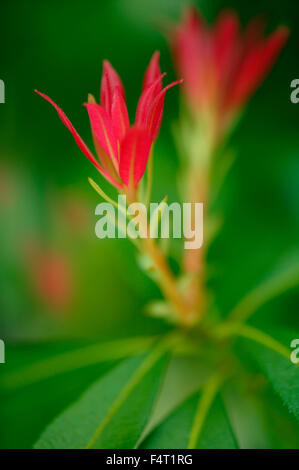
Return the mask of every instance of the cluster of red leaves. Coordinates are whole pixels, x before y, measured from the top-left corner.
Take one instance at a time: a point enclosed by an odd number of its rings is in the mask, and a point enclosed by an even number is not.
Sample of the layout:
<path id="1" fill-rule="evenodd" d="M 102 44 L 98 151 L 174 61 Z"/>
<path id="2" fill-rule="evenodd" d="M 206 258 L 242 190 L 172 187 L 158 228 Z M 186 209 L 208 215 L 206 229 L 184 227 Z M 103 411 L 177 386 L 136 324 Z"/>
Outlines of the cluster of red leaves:
<path id="1" fill-rule="evenodd" d="M 170 40 L 176 65 L 180 76 L 184 78 L 183 89 L 191 110 L 196 113 L 204 107 L 215 109 L 220 113 L 233 113 L 243 106 L 265 77 L 276 60 L 289 35 L 288 28 L 281 26 L 268 37 L 263 37 L 264 21 L 260 18 L 254 18 L 242 34 L 239 19 L 234 11 L 222 11 L 213 26 L 209 27 L 196 9 L 190 8 L 185 11 L 181 22 L 170 29 Z"/>
<path id="2" fill-rule="evenodd" d="M 162 79 L 165 74 L 161 74 L 159 63 L 159 55 L 157 51 L 153 56 L 145 73 L 142 93 L 138 102 L 134 126 L 130 126 L 123 85 L 120 77 L 108 61 L 104 61 L 100 97 L 100 104 L 97 104 L 93 96 L 89 94 L 89 101 L 85 104 L 90 119 L 94 143 L 98 158 L 96 159 L 79 135 L 63 111 L 47 96 L 39 92 L 38 93 L 53 105 L 62 121 L 71 132 L 77 144 L 82 151 L 108 181 L 120 190 L 124 188 L 136 188 L 145 171 L 151 147 L 159 132 L 163 113 L 165 93 L 171 87 L 181 81 L 174 82 L 163 88 Z"/>

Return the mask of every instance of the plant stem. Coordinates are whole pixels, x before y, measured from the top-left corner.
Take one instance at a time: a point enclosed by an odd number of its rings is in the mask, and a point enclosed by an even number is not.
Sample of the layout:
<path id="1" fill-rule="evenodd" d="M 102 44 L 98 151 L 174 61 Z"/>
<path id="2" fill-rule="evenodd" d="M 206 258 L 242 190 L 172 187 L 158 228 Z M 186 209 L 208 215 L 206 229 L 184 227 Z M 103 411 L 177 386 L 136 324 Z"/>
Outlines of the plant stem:
<path id="1" fill-rule="evenodd" d="M 177 318 L 176 319 L 181 325 L 190 326 L 194 324 L 196 317 L 194 314 L 185 298 L 179 290 L 177 282 L 164 255 L 150 235 L 150 227 L 148 222 L 146 212 L 140 223 L 141 241 L 142 239 L 141 251 L 147 254 L 151 260 L 158 274 L 158 278 L 157 282 L 164 296 L 169 302 L 172 307 Z"/>
<path id="2" fill-rule="evenodd" d="M 207 144 L 202 148 L 200 158 L 202 162 L 199 166 L 194 164 L 194 158 L 190 158 L 189 167 L 187 171 L 187 200 L 193 204 L 199 203 L 203 203 L 204 215 L 204 221 L 208 212 L 208 205 L 210 186 L 210 174 L 211 162 L 214 151 L 213 139 L 211 135 L 207 140 Z M 185 250 L 184 255 L 183 264 L 185 272 L 191 276 L 189 287 L 188 296 L 193 307 L 198 311 L 198 315 L 202 317 L 205 307 L 205 294 L 204 290 L 205 278 L 205 260 L 206 254 L 204 246 L 194 250 Z M 195 221 L 191 217 L 191 228 L 196 231 Z"/>
<path id="3" fill-rule="evenodd" d="M 205 302 L 204 286 L 205 268 L 205 252 L 203 247 L 192 250 L 184 250 L 184 257 L 183 261 L 184 271 L 191 276 L 191 277 L 188 289 L 188 298 L 191 305 L 198 311 L 200 316 L 203 314 Z M 188 179 L 189 186 L 188 191 L 188 201 L 194 204 L 200 202 L 204 204 L 204 214 L 206 214 L 207 188 L 207 183 L 206 178 L 202 175 L 200 175 L 191 168 L 190 167 Z M 196 231 L 195 222 L 191 217 L 191 227 Z"/>
<path id="4" fill-rule="evenodd" d="M 175 278 L 164 256 L 155 243 L 150 237 L 144 238 L 144 250 L 150 257 L 153 262 L 155 267 L 159 274 L 160 286 L 165 298 L 168 299 L 172 306 L 173 306 L 178 317 L 179 322 L 184 325 L 190 325 L 194 323 L 195 318 L 188 304 L 178 289 L 178 286 Z"/>

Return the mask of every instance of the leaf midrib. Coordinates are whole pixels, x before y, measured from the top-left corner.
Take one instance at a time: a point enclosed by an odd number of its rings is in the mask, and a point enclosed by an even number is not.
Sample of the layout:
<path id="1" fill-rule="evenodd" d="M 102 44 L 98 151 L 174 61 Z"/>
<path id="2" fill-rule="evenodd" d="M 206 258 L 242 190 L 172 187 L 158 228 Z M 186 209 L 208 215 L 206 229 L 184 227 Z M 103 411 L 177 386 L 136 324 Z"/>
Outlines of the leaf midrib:
<path id="1" fill-rule="evenodd" d="M 113 403 L 108 410 L 104 418 L 97 428 L 94 433 L 85 447 L 85 449 L 91 449 L 95 444 L 104 430 L 125 401 L 127 400 L 138 384 L 146 374 L 170 347 L 169 339 L 167 336 L 166 340 L 162 341 L 143 362 L 137 370 L 131 377 L 121 392 Z"/>

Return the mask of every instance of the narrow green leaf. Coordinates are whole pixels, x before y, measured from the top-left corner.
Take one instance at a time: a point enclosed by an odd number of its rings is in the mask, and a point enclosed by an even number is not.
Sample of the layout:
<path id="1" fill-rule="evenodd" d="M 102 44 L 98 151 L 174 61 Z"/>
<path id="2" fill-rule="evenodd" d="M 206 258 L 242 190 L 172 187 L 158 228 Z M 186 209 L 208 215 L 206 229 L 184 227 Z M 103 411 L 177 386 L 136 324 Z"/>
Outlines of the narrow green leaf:
<path id="1" fill-rule="evenodd" d="M 155 338 L 144 337 L 142 338 L 136 338 L 124 339 L 103 343 L 94 344 L 79 348 L 75 348 L 69 351 L 54 354 L 41 360 L 35 361 L 19 369 L 4 371 L 0 378 L 0 387 L 3 390 L 26 386 L 44 379 L 63 373 L 102 362 L 115 360 L 123 358 L 145 351 L 153 342 Z"/>
<path id="2" fill-rule="evenodd" d="M 236 306 L 229 315 L 229 319 L 233 322 L 244 322 L 262 306 L 270 300 L 290 289 L 299 286 L 299 270 L 298 253 L 296 253 L 282 261 L 268 278 L 245 296 Z"/>
<path id="3" fill-rule="evenodd" d="M 89 177 L 88 180 L 93 189 L 105 200 L 109 203 L 111 204 L 119 210 L 123 212 L 126 217 L 126 213 L 121 206 L 119 206 L 117 202 L 112 199 L 101 189 L 97 183 L 95 183 L 93 179 Z"/>
<path id="4" fill-rule="evenodd" d="M 164 374 L 168 355 L 166 346 L 163 342 L 155 348 L 148 356 L 136 357 L 127 360 L 93 385 L 81 398 L 58 417 L 45 431 L 34 448 L 134 448 L 148 420 Z"/>
<path id="5" fill-rule="evenodd" d="M 274 351 L 278 354 L 284 357 L 289 358 L 289 352 L 287 348 L 271 336 L 258 329 L 248 325 L 244 325 L 240 323 L 225 322 L 225 323 L 219 325 L 218 328 L 215 328 L 214 334 L 217 339 L 222 338 L 229 337 L 234 335 L 244 337 L 250 339 L 255 342 L 261 344 L 266 347 Z"/>

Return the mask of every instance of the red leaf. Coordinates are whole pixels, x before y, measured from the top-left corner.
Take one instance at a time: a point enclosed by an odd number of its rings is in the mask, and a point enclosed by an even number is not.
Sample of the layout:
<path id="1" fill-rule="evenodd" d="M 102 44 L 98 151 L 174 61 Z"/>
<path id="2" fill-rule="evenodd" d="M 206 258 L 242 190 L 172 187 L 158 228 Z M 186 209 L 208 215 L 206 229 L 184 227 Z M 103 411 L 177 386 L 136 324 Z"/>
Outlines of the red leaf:
<path id="1" fill-rule="evenodd" d="M 127 187 L 133 185 L 135 188 L 142 177 L 145 171 L 148 158 L 151 146 L 151 140 L 147 132 L 143 129 L 133 127 L 128 132 L 121 143 L 120 154 L 120 160 L 119 173 L 122 180 Z"/>
<path id="2" fill-rule="evenodd" d="M 100 98 L 101 104 L 110 115 L 111 111 L 114 92 L 117 86 L 119 88 L 122 96 L 125 97 L 125 93 L 123 85 L 121 80 L 119 76 L 115 70 L 112 66 L 109 61 L 105 60 L 103 63 L 103 72 L 101 86 Z"/>
<path id="3" fill-rule="evenodd" d="M 161 89 L 162 79 L 166 74 L 166 72 L 157 78 L 148 88 L 144 90 L 138 102 L 135 121 L 137 125 L 143 127 L 146 125 L 151 107 L 157 95 L 160 93 Z"/>
<path id="4" fill-rule="evenodd" d="M 95 158 L 86 145 L 69 120 L 65 114 L 58 105 L 55 104 L 51 98 L 35 89 L 36 94 L 37 93 L 45 99 L 50 103 L 51 103 L 56 110 L 60 118 L 64 124 L 72 134 L 78 146 L 85 155 L 93 164 L 98 170 L 110 183 L 119 188 L 123 187 L 101 167 L 99 163 Z"/>
<path id="5" fill-rule="evenodd" d="M 167 90 L 172 87 L 178 84 L 183 82 L 183 80 L 180 80 L 173 82 L 166 86 L 156 97 L 149 110 L 147 118 L 146 127 L 153 142 L 155 140 L 159 132 L 163 115 L 164 101 L 165 95 Z"/>
<path id="6" fill-rule="evenodd" d="M 113 98 L 111 115 L 112 117 L 113 126 L 115 135 L 120 142 L 121 140 L 129 129 L 129 120 L 128 113 L 125 101 L 122 96 L 120 91 L 118 87 L 115 90 Z"/>
<path id="7" fill-rule="evenodd" d="M 86 103 L 85 105 L 89 114 L 89 116 L 93 132 L 96 138 L 105 152 L 111 159 L 116 169 L 118 169 L 118 152 L 117 143 L 113 128 L 112 121 L 107 112 L 103 107 L 97 104 L 90 103 Z"/>
<path id="8" fill-rule="evenodd" d="M 239 37 L 238 39 L 239 27 L 239 20 L 235 13 L 230 11 L 226 11 L 221 13 L 216 24 L 214 40 L 215 42 L 215 55 L 216 67 L 218 75 L 218 80 L 223 82 L 224 75 L 227 77 L 236 58 L 236 53 Z"/>
<path id="9" fill-rule="evenodd" d="M 204 100 L 206 94 L 205 77 L 209 74 L 211 53 L 212 52 L 211 43 L 211 32 L 204 20 L 195 7 L 189 7 L 186 10 L 181 26 L 178 30 L 175 40 L 175 52 L 177 56 L 179 67 L 179 75 L 184 77 L 184 88 L 189 98 L 191 104 L 195 102 L 200 103 Z"/>
<path id="10" fill-rule="evenodd" d="M 156 51 L 153 55 L 151 59 L 147 69 L 146 70 L 144 77 L 142 89 L 144 90 L 152 84 L 157 78 L 161 76 L 161 72 L 159 62 L 160 56 L 160 52 Z M 161 91 L 162 87 L 162 83 L 160 83 L 160 89 L 157 91 Z"/>
<path id="11" fill-rule="evenodd" d="M 286 41 L 290 31 L 285 27 L 281 27 L 275 32 L 251 51 L 249 53 L 245 58 L 236 77 L 235 83 L 231 91 L 228 101 L 228 105 L 232 107 L 241 105 L 255 90 L 265 77 L 272 65 L 273 65 Z"/>

